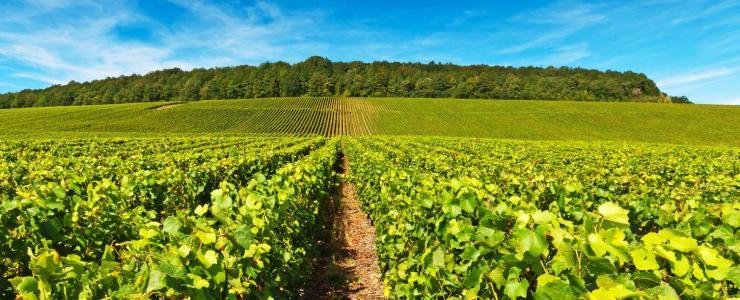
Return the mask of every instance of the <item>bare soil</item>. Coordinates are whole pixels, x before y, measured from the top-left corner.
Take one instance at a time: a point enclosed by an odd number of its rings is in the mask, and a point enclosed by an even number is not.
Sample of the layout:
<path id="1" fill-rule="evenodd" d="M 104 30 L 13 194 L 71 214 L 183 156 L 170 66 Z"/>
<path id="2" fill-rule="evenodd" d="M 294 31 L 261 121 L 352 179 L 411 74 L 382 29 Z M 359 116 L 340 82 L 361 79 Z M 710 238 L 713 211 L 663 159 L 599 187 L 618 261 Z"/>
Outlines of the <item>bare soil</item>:
<path id="1" fill-rule="evenodd" d="M 174 103 L 168 104 L 152 107 L 148 108 L 151 110 L 163 110 L 168 109 L 185 104 L 185 102 L 181 102 L 177 103 Z"/>
<path id="2" fill-rule="evenodd" d="M 375 229 L 368 218 L 362 211 L 359 203 L 355 196 L 354 186 L 350 183 L 344 182 L 337 189 L 328 209 L 326 220 L 331 229 L 330 235 L 319 241 L 320 257 L 315 261 L 313 281 L 304 294 L 304 299 L 383 299 L 383 288 L 377 256 L 375 250 Z M 337 163 L 338 171 L 346 175 L 350 173 L 349 163 L 346 157 L 341 157 Z"/>

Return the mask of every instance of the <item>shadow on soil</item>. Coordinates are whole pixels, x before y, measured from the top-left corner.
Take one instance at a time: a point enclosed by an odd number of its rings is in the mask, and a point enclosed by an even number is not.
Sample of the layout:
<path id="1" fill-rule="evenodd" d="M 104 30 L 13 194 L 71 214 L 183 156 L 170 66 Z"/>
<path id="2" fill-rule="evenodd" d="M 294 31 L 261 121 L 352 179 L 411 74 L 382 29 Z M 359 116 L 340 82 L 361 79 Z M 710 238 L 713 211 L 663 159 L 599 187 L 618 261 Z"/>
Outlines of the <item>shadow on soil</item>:
<path id="1" fill-rule="evenodd" d="M 342 220 L 346 216 L 342 206 L 343 194 L 343 185 L 346 183 L 342 183 L 334 189 L 331 199 L 321 213 L 321 218 L 324 222 L 324 231 L 317 237 L 318 255 L 313 264 L 314 269 L 311 281 L 302 298 L 307 299 L 354 299 L 358 292 L 365 288 L 360 277 L 357 273 L 354 260 L 357 255 L 356 251 L 347 246 L 346 235 L 345 231 L 349 224 L 345 224 Z M 347 174 L 345 157 L 340 154 L 335 165 L 335 171 L 339 174 Z"/>

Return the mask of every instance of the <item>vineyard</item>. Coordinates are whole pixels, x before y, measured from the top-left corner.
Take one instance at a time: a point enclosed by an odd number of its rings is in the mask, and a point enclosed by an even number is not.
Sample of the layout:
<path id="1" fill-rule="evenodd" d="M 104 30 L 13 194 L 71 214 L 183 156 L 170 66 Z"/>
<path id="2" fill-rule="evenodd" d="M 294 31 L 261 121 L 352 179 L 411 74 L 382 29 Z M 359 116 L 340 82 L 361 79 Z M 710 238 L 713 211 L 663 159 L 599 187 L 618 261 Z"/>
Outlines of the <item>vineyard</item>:
<path id="1" fill-rule="evenodd" d="M 737 151 L 648 146 L 597 144 L 572 145 L 541 143 L 509 143 L 452 139 L 422 139 L 366 138 L 347 142 L 347 154 L 354 158 L 353 179 L 359 191 L 359 198 L 379 233 L 377 247 L 387 295 L 400 298 L 459 298 L 612 299 L 637 298 L 660 299 L 688 299 L 737 297 L 740 280 L 739 256 L 740 198 L 740 155 Z"/>
<path id="2" fill-rule="evenodd" d="M 307 256 L 312 250 L 312 235 L 316 230 L 316 216 L 336 179 L 332 167 L 337 151 L 336 142 L 318 138 L 277 138 L 273 139 L 200 139 L 151 141 L 138 140 L 8 143 L 2 146 L 3 163 L 0 167 L 2 195 L 0 249 L 4 282 L 0 284 L 5 293 L 13 286 L 18 294 L 27 298 L 88 298 L 170 295 L 198 298 L 220 298 L 229 295 L 252 295 L 259 298 L 272 296 L 285 297 L 300 287 L 309 271 Z"/>
<path id="3" fill-rule="evenodd" d="M 327 136 L 346 135 L 355 136 L 378 135 L 419 135 L 538 140 L 606 140 L 740 146 L 740 132 L 738 118 L 740 107 L 734 106 L 690 105 L 673 105 L 642 103 L 595 103 L 591 102 L 437 99 L 381 98 L 286 98 L 198 101 L 181 103 L 171 102 L 9 109 L 0 110 L 0 120 L 4 121 L 0 131 L 0 138 L 75 138 L 95 136 L 105 137 L 128 136 L 155 137 L 163 135 L 178 136 L 226 135 L 231 136 L 260 135 L 320 135 Z"/>
<path id="4" fill-rule="evenodd" d="M 326 230 L 322 221 L 334 190 L 341 184 L 351 184 L 378 235 L 375 243 L 385 295 L 389 298 L 580 299 L 700 299 L 737 297 L 740 284 L 740 153 L 736 148 L 599 142 L 533 142 L 467 138 L 364 136 L 321 137 L 267 136 L 263 137 L 182 137 L 43 140 L 24 139 L 0 141 L 0 296 L 8 298 L 15 294 L 27 299 L 174 298 L 300 298 L 311 283 L 312 263 L 317 255 L 316 237 Z M 321 104 L 294 101 L 291 118 L 307 118 L 327 106 L 336 108 L 322 112 L 324 122 L 310 123 L 311 128 L 335 128 L 326 135 L 354 132 L 361 136 L 373 132 L 370 126 L 385 108 L 328 99 Z M 351 174 L 339 175 L 334 168 L 339 157 L 348 158 Z M 271 130 L 294 133 L 289 126 Z M 345 117 L 360 111 L 367 117 Z M 271 123 L 268 117 L 255 123 Z"/>

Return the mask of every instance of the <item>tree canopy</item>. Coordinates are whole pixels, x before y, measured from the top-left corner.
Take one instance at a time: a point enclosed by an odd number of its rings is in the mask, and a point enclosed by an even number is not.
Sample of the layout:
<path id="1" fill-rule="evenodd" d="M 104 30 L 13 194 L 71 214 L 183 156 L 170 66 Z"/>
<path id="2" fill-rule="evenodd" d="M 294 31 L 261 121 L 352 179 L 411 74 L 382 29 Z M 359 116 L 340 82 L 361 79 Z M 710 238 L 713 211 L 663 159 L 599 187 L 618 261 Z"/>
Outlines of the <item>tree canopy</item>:
<path id="1" fill-rule="evenodd" d="M 44 89 L 28 90 L 0 95 L 0 108 L 119 103 L 174 100 L 189 101 L 208 99 L 229 99 L 304 96 L 393 97 L 473 98 L 596 101 L 689 102 L 685 97 L 670 97 L 660 91 L 654 82 L 644 74 L 632 72 L 602 71 L 589 69 L 565 67 L 519 67 L 476 65 L 464 66 L 431 62 L 426 64 L 379 61 L 370 63 L 360 62 L 333 62 L 323 57 L 313 56 L 302 62 L 291 64 L 284 62 L 269 62 L 254 66 L 247 65 L 204 69 L 200 68 L 186 71 L 176 68 L 156 71 L 143 75 L 132 75 L 109 78 L 82 83 L 72 81 L 65 85 L 56 85 Z"/>

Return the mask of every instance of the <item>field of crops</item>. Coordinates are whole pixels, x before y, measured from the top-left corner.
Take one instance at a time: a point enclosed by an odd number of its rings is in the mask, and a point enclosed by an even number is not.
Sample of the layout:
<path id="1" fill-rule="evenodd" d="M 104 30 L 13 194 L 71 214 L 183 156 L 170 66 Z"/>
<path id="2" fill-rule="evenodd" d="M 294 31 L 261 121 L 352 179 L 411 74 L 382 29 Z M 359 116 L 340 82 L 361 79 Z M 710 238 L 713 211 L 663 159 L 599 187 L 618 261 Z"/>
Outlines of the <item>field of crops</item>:
<path id="1" fill-rule="evenodd" d="M 2 229 L 0 236 L 0 289 L 8 298 L 13 285 L 16 293 L 28 299 L 64 299 L 142 296 L 187 296 L 198 299 L 224 298 L 228 295 L 250 295 L 257 298 L 293 296 L 305 283 L 310 270 L 308 255 L 312 252 L 317 215 L 337 179 L 332 169 L 337 153 L 337 143 L 323 138 L 240 138 L 236 139 L 82 140 L 59 142 L 8 142 L 0 144 L 0 222 Z"/>
<path id="2" fill-rule="evenodd" d="M 299 137 L 107 138 L 56 140 L 20 140 L 0 142 L 0 291 L 3 298 L 16 294 L 29 299 L 158 297 L 169 298 L 299 298 L 308 283 L 316 250 L 315 235 L 324 230 L 320 219 L 332 192 L 342 180 L 333 169 L 338 156 L 347 155 L 352 173 L 346 180 L 355 185 L 358 199 L 377 230 L 376 248 L 387 298 L 457 298 L 615 299 L 632 298 L 693 299 L 737 297 L 740 280 L 740 151 L 731 147 L 680 146 L 592 142 L 519 142 L 483 139 L 415 137 L 345 137 Z"/>
<path id="3" fill-rule="evenodd" d="M 364 138 L 347 141 L 346 151 L 353 162 L 352 171 L 359 199 L 377 228 L 377 249 L 387 295 L 402 298 L 469 298 L 602 299 L 644 298 L 651 299 L 695 299 L 736 297 L 740 283 L 740 190 L 740 154 L 737 150 L 639 145 L 535 143 L 504 143 L 497 141 L 426 138 L 407 139 L 389 138 Z"/>
<path id="4" fill-rule="evenodd" d="M 437 99 L 378 98 L 282 98 L 278 99 L 215 100 L 191 102 L 169 106 L 165 103 L 136 103 L 132 104 L 30 108 L 0 110 L 0 137 L 25 137 L 44 138 L 135 135 L 139 136 L 180 135 L 235 135 L 239 136 L 260 134 L 322 135 L 326 136 L 347 135 L 355 136 L 372 135 L 421 135 L 539 140 L 609 140 L 740 146 L 740 106 L 676 105 L 641 103 L 597 103 L 591 102 Z"/>

